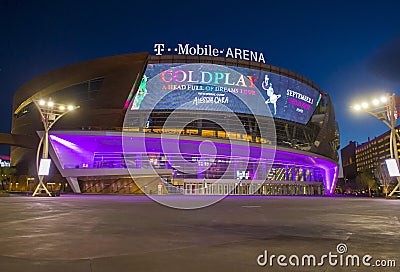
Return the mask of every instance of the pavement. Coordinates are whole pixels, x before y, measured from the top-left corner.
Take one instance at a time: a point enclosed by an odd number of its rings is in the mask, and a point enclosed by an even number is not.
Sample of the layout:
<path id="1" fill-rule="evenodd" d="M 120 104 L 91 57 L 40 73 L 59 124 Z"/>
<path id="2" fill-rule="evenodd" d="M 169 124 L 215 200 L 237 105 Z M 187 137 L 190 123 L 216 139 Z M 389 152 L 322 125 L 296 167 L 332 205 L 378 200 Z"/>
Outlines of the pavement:
<path id="1" fill-rule="evenodd" d="M 131 271 L 400 271 L 400 200 L 389 200 L 373 198 L 317 197 L 282 197 L 242 196 L 228 197 L 211 206 L 195 210 L 180 210 L 163 206 L 144 196 L 104 195 L 64 195 L 55 198 L 11 197 L 0 198 L 0 272 L 29 271 L 76 272 Z M 330 265 L 326 257 L 319 267 L 300 265 L 303 255 L 315 255 L 318 263 L 322 255 L 337 254 L 338 264 Z M 340 255 L 343 261 L 349 254 L 362 257 L 370 254 L 372 266 L 346 266 L 344 261 L 340 262 Z M 287 257 L 278 264 L 277 257 L 262 267 L 256 261 L 264 262 L 265 250 L 269 261 L 271 255 L 283 255 Z M 396 267 L 377 268 L 376 261 L 396 261 Z M 180 197 L 176 201 L 193 201 L 196 197 Z M 288 261 L 291 255 L 299 256 L 300 266 L 296 266 L 296 257 L 291 257 L 291 265 Z"/>

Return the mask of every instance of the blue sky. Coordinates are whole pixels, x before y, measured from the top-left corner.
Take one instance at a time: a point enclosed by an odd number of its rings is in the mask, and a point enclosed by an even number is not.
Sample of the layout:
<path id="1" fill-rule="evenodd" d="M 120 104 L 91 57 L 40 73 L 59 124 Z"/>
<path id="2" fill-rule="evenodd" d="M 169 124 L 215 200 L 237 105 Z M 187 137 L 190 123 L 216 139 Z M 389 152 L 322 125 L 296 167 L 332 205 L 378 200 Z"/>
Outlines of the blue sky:
<path id="1" fill-rule="evenodd" d="M 264 53 L 267 63 L 293 71 L 310 79 L 332 97 L 340 130 L 342 148 L 351 140 L 363 142 L 384 132 L 387 128 L 380 122 L 365 114 L 356 114 L 349 109 L 354 101 L 367 99 L 386 92 L 400 94 L 400 21 L 398 17 L 399 4 L 395 1 L 379 1 L 379 5 L 371 1 L 206 1 L 118 1 L 7 1 L 0 1 L 0 91 L 2 95 L 0 111 L 1 117 L 0 132 L 10 132 L 12 95 L 19 87 L 34 77 L 50 70 L 81 61 L 106 56 L 143 51 L 152 52 L 154 43 L 161 42 L 173 45 L 177 43 L 210 44 L 219 48 L 234 47 L 245 48 Z M 7 147 L 0 147 L 1 153 L 7 153 Z"/>

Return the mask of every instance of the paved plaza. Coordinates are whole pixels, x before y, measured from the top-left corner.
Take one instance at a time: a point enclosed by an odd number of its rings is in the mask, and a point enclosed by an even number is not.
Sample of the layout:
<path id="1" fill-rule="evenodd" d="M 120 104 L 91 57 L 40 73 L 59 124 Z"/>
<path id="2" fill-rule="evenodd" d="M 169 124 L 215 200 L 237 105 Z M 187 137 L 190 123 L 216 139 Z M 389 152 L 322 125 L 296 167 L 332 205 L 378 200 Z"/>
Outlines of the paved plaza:
<path id="1" fill-rule="evenodd" d="M 113 271 L 400 271 L 400 201 L 368 198 L 318 197 L 228 197 L 210 207 L 194 210 L 181 210 L 165 207 L 144 196 L 78 195 L 64 195 L 55 198 L 9 197 L 0 197 L 0 272 L 27 271 L 31 272 L 42 271 L 94 272 Z M 282 255 L 286 256 L 312 254 L 319 256 L 331 252 L 338 255 L 337 246 L 342 242 L 347 248 L 347 252 L 342 254 L 372 255 L 373 260 L 396 260 L 397 267 L 383 268 L 360 266 L 332 266 L 327 263 L 319 267 L 283 267 L 277 264 L 262 266 L 257 265 L 257 258 L 267 250 L 268 254 Z M 179 201 L 193 201 L 195 197 L 174 196 Z"/>

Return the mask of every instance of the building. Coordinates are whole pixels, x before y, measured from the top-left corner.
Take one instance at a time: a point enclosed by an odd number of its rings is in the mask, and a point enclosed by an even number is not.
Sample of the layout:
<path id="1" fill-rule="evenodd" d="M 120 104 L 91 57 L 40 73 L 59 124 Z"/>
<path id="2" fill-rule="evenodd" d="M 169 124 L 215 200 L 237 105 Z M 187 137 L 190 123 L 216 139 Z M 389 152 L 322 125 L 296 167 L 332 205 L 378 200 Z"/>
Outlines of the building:
<path id="1" fill-rule="evenodd" d="M 12 133 L 0 135 L 0 141 L 11 145 L 11 164 L 16 167 L 20 180 L 26 180 L 27 190 L 34 190 L 36 167 L 35 161 L 39 137 L 43 132 L 39 114 L 33 102 L 38 99 L 51 97 L 55 101 L 80 105 L 79 109 L 69 113 L 57 122 L 50 132 L 50 155 L 53 162 L 48 181 L 53 186 L 65 186 L 78 193 L 140 193 L 229 194 L 301 195 L 330 194 L 334 192 L 338 171 L 338 161 L 339 133 L 332 103 L 328 95 L 312 82 L 302 76 L 281 68 L 257 62 L 221 57 L 174 55 L 153 56 L 146 53 L 137 53 L 101 58 L 70 65 L 39 76 L 26 83 L 14 95 Z"/>
<path id="2" fill-rule="evenodd" d="M 1 155 L 0 158 L 0 167 L 9 167 L 11 166 L 10 162 L 10 158 L 9 156 Z"/>
<path id="3" fill-rule="evenodd" d="M 376 137 L 372 140 L 368 138 L 368 141 L 357 146 L 355 150 L 356 162 L 357 168 L 357 172 L 362 172 L 366 170 L 373 169 L 382 164 L 383 164 L 385 159 L 391 158 L 390 151 L 390 130 Z M 400 126 L 396 126 L 396 132 L 399 133 L 400 131 Z M 398 141 L 397 145 L 398 147 L 398 152 L 400 149 L 400 144 Z"/>
<path id="4" fill-rule="evenodd" d="M 358 144 L 354 141 L 350 141 L 348 145 L 341 149 L 341 157 L 343 173 L 344 180 L 351 180 L 355 178 L 357 174 L 356 152 L 357 145 Z"/>

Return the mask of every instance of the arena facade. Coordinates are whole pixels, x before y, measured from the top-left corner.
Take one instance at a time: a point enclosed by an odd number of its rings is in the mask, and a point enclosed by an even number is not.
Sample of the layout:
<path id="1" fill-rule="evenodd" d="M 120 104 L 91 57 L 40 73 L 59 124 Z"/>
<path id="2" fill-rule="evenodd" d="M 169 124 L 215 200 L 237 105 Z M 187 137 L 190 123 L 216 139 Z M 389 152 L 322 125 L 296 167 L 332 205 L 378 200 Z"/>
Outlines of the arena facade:
<path id="1" fill-rule="evenodd" d="M 154 56 L 147 53 L 128 54 L 95 59 L 67 66 L 34 78 L 16 91 L 13 104 L 12 134 L 0 134 L 0 141 L 11 145 L 11 164 L 16 167 L 18 176 L 11 184 L 10 189 L 16 191 L 32 191 L 37 183 L 35 158 L 40 137 L 43 133 L 40 115 L 32 101 L 50 98 L 54 101 L 79 105 L 79 108 L 61 118 L 50 131 L 50 156 L 53 162 L 50 176 L 46 177 L 47 186 L 79 193 L 116 193 L 240 195 L 247 194 L 274 195 L 315 195 L 332 194 L 335 188 L 338 172 L 339 133 L 330 97 L 311 81 L 290 71 L 260 62 L 223 56 L 173 55 L 162 55 L 159 50 Z"/>

